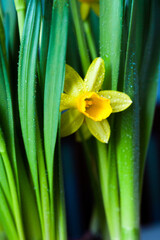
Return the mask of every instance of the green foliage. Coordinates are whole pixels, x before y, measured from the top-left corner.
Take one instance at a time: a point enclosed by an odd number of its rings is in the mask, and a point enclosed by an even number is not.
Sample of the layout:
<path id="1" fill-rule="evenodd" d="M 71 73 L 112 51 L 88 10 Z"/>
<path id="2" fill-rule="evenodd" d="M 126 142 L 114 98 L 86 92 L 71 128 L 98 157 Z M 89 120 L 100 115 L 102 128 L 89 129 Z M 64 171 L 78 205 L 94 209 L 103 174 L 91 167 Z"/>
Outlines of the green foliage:
<path id="1" fill-rule="evenodd" d="M 120 189 L 121 211 L 122 231 L 122 239 L 133 238 L 138 235 L 139 223 L 139 164 L 140 166 L 139 157 L 139 118 L 139 91 L 137 71 L 135 42 L 136 12 L 136 1 L 134 1 L 132 5 L 131 12 L 130 24 L 128 37 L 126 57 L 125 65 L 124 80 L 124 90 L 131 98 L 133 102 L 132 106 L 121 116 L 119 127 L 120 131 L 119 136 L 117 140 L 118 168 Z"/>
<path id="2" fill-rule="evenodd" d="M 141 159 L 140 163 L 141 165 L 140 180 L 140 184 L 142 184 L 144 167 L 148 144 L 151 132 L 153 120 L 156 101 L 158 83 L 160 58 L 160 33 L 156 30 L 160 29 L 160 9 L 159 4 L 157 0 L 151 2 L 151 5 L 147 6 L 150 10 L 149 27 L 145 40 L 145 47 L 143 50 L 143 55 L 141 61 L 141 67 L 139 71 L 140 93 L 139 92 L 140 98 L 140 107 L 141 105 L 140 114 L 140 121 L 141 119 L 140 128 L 140 137 Z M 147 22 L 147 15 L 146 18 Z"/>
<path id="3" fill-rule="evenodd" d="M 6 142 L 6 147 L 9 154 L 9 158 L 3 154 L 3 147 L 1 138 L 0 149 L 1 149 L 0 162 L 1 175 L 0 180 L 0 194 L 1 198 L 0 213 L 0 221 L 6 234 L 9 239 L 55 239 L 54 235 L 55 223 L 58 228 L 60 224 L 62 231 L 60 239 L 66 239 L 64 204 L 62 190 L 62 183 L 55 190 L 60 201 L 58 206 L 61 212 L 61 217 L 59 220 L 59 213 L 52 216 L 54 206 L 53 189 L 53 180 L 54 152 L 57 136 L 57 131 L 59 119 L 59 106 L 60 98 L 63 87 L 67 37 L 68 7 L 66 1 L 55 1 L 52 9 L 52 1 L 44 2 L 44 17 L 41 21 L 41 2 L 38 0 L 31 0 L 27 5 L 27 11 L 25 17 L 25 7 L 22 15 L 18 17 L 18 22 L 21 39 L 18 68 L 18 97 L 19 113 L 22 135 L 22 139 L 19 132 L 20 128 L 18 119 L 14 122 L 15 115 L 17 118 L 17 112 L 13 114 L 13 108 L 16 104 L 13 105 L 13 97 L 17 99 L 17 94 L 11 95 L 12 84 L 9 82 L 14 80 L 14 75 L 10 75 L 11 66 L 7 48 L 5 34 L 3 27 L 3 20 L 0 21 L 0 78 L 0 125 L 2 128 Z M 44 132 L 45 141 L 43 137 L 42 115 L 39 111 L 38 101 L 40 100 L 42 109 L 43 105 L 42 97 L 44 93 L 44 111 L 46 115 L 43 122 L 47 122 Z M 19 14 L 20 4 L 25 2 L 17 1 L 16 6 L 17 14 Z M 6 160 L 4 163 L 4 156 L 8 163 L 9 169 L 6 173 Z M 55 182 L 60 181 L 61 176 L 56 175 Z M 46 130 L 53 128 L 52 135 Z M 40 36 L 40 29 L 42 23 L 43 29 Z M 53 145 L 46 145 L 52 141 Z M 9 200 L 13 197 L 13 203 Z M 25 163 L 27 157 L 28 165 Z M 24 225 L 20 226 L 22 220 Z M 6 7 L 5 2 L 2 7 Z M 17 182 L 17 187 L 15 184 L 15 179 Z M 53 220 L 56 216 L 58 220 Z M 47 16 L 49 9 L 50 15 Z M 51 23 L 51 12 L 52 14 L 52 21 Z M 38 51 L 40 48 L 40 57 Z M 38 80 L 36 75 L 38 71 Z M 51 110 L 53 115 L 49 114 Z M 44 151 L 44 142 L 46 147 Z M 45 174 L 48 169 L 48 175 Z M 58 204 L 56 200 L 55 206 Z M 59 239 L 58 234 L 56 239 Z M 23 138 L 24 148 L 22 142 Z M 16 112 L 17 108 L 14 108 Z"/>
<path id="4" fill-rule="evenodd" d="M 104 59 L 106 68 L 106 79 L 104 83 L 104 88 L 106 89 L 110 89 L 117 90 L 118 77 L 119 73 L 120 56 L 121 50 L 121 40 L 122 30 L 123 8 L 123 0 L 102 0 L 100 3 L 100 54 L 103 59 Z"/>
<path id="5" fill-rule="evenodd" d="M 44 9 L 42 26 L 42 33 L 41 44 L 40 49 L 41 47 L 40 56 L 40 84 L 42 97 L 44 94 L 44 84 L 45 80 L 46 66 L 48 50 L 49 42 L 49 37 L 51 25 L 52 11 L 52 7 L 53 1 L 51 0 L 46 0 L 45 2 Z"/>
<path id="6" fill-rule="evenodd" d="M 66 1 L 55 1 L 53 6 L 51 27 L 49 43 L 48 50 L 46 70 L 45 80 L 44 97 L 44 140 L 46 161 L 48 173 L 50 189 L 51 190 L 50 194 L 52 195 L 53 178 L 53 173 L 54 161 L 53 163 L 55 147 L 56 142 L 58 125 L 59 115 L 59 109 L 61 94 L 63 90 L 64 79 L 65 61 L 66 49 L 67 35 L 68 13 L 68 9 Z"/>
<path id="7" fill-rule="evenodd" d="M 26 15 L 26 22 L 25 22 L 20 51 L 19 61 L 18 76 L 18 96 L 20 119 L 22 132 L 24 143 L 29 164 L 37 196 L 38 207 L 40 210 L 40 198 L 39 189 L 38 170 L 37 159 L 36 136 L 36 100 L 35 96 L 36 84 L 35 79 L 38 48 L 40 26 L 41 10 L 41 6 L 39 1 L 30 1 Z M 25 34 L 26 31 L 29 34 Z"/>
<path id="8" fill-rule="evenodd" d="M 11 99 L 10 78 L 9 68 L 6 54 L 5 41 L 4 31 L 2 22 L 0 22 L 0 28 L 1 33 L 0 38 L 0 80 L 1 78 L 0 85 L 0 125 L 2 126 L 7 145 L 8 151 L 9 156 L 11 160 L 11 164 L 13 165 L 14 173 L 17 183 L 17 188 L 18 186 L 18 180 L 17 165 L 15 148 L 14 129 L 14 121 L 12 100 Z"/>
<path id="9" fill-rule="evenodd" d="M 60 144 L 60 114 L 59 109 L 61 94 L 63 90 L 66 61 L 79 71 L 82 70 L 84 76 L 92 59 L 96 57 L 99 48 L 100 55 L 105 61 L 106 73 L 103 88 L 108 89 L 123 91 L 129 95 L 133 102 L 130 108 L 122 113 L 117 113 L 114 118 L 109 119 L 111 127 L 111 138 L 108 145 L 93 140 L 85 141 L 85 136 L 80 132 L 86 158 L 86 162 L 94 198 L 94 217 L 91 231 L 100 230 L 104 239 L 109 239 L 108 230 L 111 240 L 120 239 L 125 240 L 130 239 L 139 240 L 140 206 L 141 192 L 146 154 L 151 131 L 156 101 L 160 54 L 160 9 L 159 0 L 100 0 L 100 14 L 99 18 L 90 8 L 90 13 L 87 19 L 83 21 L 80 14 L 80 1 L 76 0 L 13 0 L 1 0 L 0 5 L 0 239 L 19 240 L 27 239 L 62 240 L 67 240 L 65 207 Z M 17 35 L 19 29 L 20 40 Z M 19 53 L 17 47 L 20 42 Z M 69 31 L 68 42 L 67 44 L 67 35 Z M 96 146 L 93 150 L 92 143 Z M 18 61 L 18 71 L 16 68 Z"/>

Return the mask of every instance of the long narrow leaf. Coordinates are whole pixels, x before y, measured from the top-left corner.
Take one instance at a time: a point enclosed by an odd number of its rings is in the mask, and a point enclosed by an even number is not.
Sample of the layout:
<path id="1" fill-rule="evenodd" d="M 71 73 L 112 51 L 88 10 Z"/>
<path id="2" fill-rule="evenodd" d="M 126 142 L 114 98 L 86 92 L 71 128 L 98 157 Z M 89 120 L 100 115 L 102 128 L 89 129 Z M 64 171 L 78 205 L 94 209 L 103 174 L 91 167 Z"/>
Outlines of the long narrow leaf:
<path id="1" fill-rule="evenodd" d="M 125 67 L 124 84 L 124 92 L 128 94 L 131 98 L 133 102 L 130 108 L 121 114 L 121 118 L 117 116 L 117 122 L 119 123 L 119 127 L 120 135 L 117 142 L 118 162 L 118 169 L 120 188 L 121 215 L 122 233 L 122 239 L 138 239 L 139 231 L 139 101 L 138 94 L 139 96 L 138 82 L 135 47 L 136 49 L 136 38 L 135 34 L 136 20 L 136 11 L 137 1 L 133 0 L 131 10 L 130 25 L 127 46 L 127 50 Z"/>
<path id="2" fill-rule="evenodd" d="M 22 157 L 21 148 L 20 150 L 20 145 L 17 139 L 16 140 L 16 149 L 18 162 L 19 176 L 20 187 L 22 215 L 23 220 L 24 224 L 24 228 L 26 239 L 41 239 L 42 234 L 41 232 L 40 223 L 36 201 L 33 188 L 32 183 L 29 182 L 29 177 L 27 176 L 27 172 L 24 165 L 24 157 Z M 30 214 L 32 208 L 32 217 L 29 216 L 31 216 Z"/>
<path id="3" fill-rule="evenodd" d="M 147 40 L 146 39 L 146 44 L 139 78 L 140 82 L 140 99 L 141 109 L 140 113 L 141 119 L 141 132 L 140 137 L 141 137 L 140 141 L 141 145 L 141 160 L 140 177 L 140 181 L 142 185 L 143 172 L 146 154 L 152 127 L 153 120 L 155 107 L 156 103 L 156 99 L 158 84 L 159 71 L 160 57 L 160 35 L 159 31 L 160 27 L 160 5 L 158 8 L 158 1 L 156 0 L 152 1 L 150 18 L 150 22 Z"/>
<path id="4" fill-rule="evenodd" d="M 24 236 L 23 226 L 21 212 L 21 208 L 20 208 L 18 196 L 17 191 L 16 184 L 13 173 L 9 157 L 7 152 L 6 145 L 2 130 L 0 128 L 0 152 L 1 158 L 3 161 L 4 166 L 6 173 L 10 190 L 12 203 L 13 203 L 13 213 L 14 219 L 18 233 L 20 239 L 24 240 L 25 239 Z"/>
<path id="5" fill-rule="evenodd" d="M 84 76 L 85 75 L 90 64 L 90 60 L 87 49 L 87 44 L 86 42 L 84 30 L 81 17 L 80 16 L 80 11 L 79 7 L 78 2 L 77 0 L 70 0 L 70 6 L 72 14 L 73 21 L 74 23 L 75 29 L 77 40 L 78 45 L 79 53 L 81 60 L 82 67 L 83 71 Z"/>
<path id="6" fill-rule="evenodd" d="M 18 236 L 14 222 L 11 212 L 9 210 L 8 205 L 7 203 L 3 192 L 1 186 L 0 187 L 0 206 L 4 206 L 2 207 L 0 207 L 0 220 L 3 225 L 3 227 L 8 238 L 10 240 L 14 239 L 17 240 L 19 239 Z"/>
<path id="7" fill-rule="evenodd" d="M 8 183 L 8 181 L 5 170 L 2 158 L 0 155 L 0 181 L 1 187 L 5 195 L 6 199 L 8 202 L 12 210 L 13 208 L 13 206 L 11 200 L 10 202 L 11 196 L 10 191 Z M 3 207 L 2 205 L 1 207 Z"/>
<path id="8" fill-rule="evenodd" d="M 35 78 L 38 47 L 39 35 L 40 28 L 41 10 L 41 5 L 40 1 L 36 0 L 31 0 L 28 6 L 24 28 L 21 44 L 20 53 L 18 73 L 18 97 L 20 117 L 23 138 L 28 160 L 33 180 L 37 196 L 38 206 L 40 210 L 39 186 L 38 179 L 38 174 L 36 140 L 36 119 L 35 121 L 36 113 L 36 101 L 35 97 L 36 83 Z"/>
<path id="9" fill-rule="evenodd" d="M 58 131 L 59 139 L 57 142 L 55 156 L 56 154 L 54 165 L 55 173 L 54 177 L 54 181 L 55 197 L 54 195 L 55 203 L 55 216 L 56 222 L 55 220 L 56 228 L 56 239 L 61 240 L 67 240 L 66 218 L 65 206 L 64 195 L 63 177 L 62 162 L 61 158 L 60 141 L 60 128 L 58 128 Z"/>
<path id="10" fill-rule="evenodd" d="M 0 22 L 0 29 L 1 33 L 0 38 L 0 124 L 3 130 L 6 142 L 8 149 L 8 153 L 11 160 L 11 163 L 13 167 L 14 171 L 14 175 L 16 179 L 18 189 L 19 189 L 18 184 L 18 175 L 16 158 L 15 145 L 15 139 L 13 114 L 12 99 L 10 85 L 10 77 L 8 64 L 6 54 L 5 43 L 4 45 L 5 37 L 2 22 Z"/>
<path id="11" fill-rule="evenodd" d="M 40 85 L 42 94 L 44 94 L 44 90 L 45 74 L 46 70 L 47 56 L 48 52 L 49 40 L 50 28 L 51 24 L 52 8 L 53 0 L 45 0 L 44 3 L 44 12 L 42 22 L 42 37 L 41 41 L 40 62 Z"/>
<path id="12" fill-rule="evenodd" d="M 100 2 L 100 54 L 102 58 L 103 58 L 105 62 L 106 72 L 106 78 L 104 82 L 104 85 L 105 89 L 111 89 L 116 90 L 117 86 L 119 71 L 120 54 L 121 50 L 121 41 L 122 29 L 123 7 L 123 0 L 103 0 L 101 1 Z"/>
<path id="13" fill-rule="evenodd" d="M 115 147 L 114 142 L 114 137 L 111 138 L 109 148 L 107 148 L 107 145 L 99 142 L 100 141 L 97 141 L 98 153 L 99 176 L 101 185 L 101 188 L 104 206 L 106 216 L 111 240 L 118 239 L 116 240 L 120 239 L 120 208 L 119 204 L 118 183 L 117 172 L 116 159 L 116 155 L 114 147 Z"/>
<path id="14" fill-rule="evenodd" d="M 53 168 L 54 164 L 53 164 L 55 145 L 56 141 L 58 124 L 59 112 L 59 107 L 60 103 L 61 93 L 63 89 L 64 76 L 65 62 L 66 49 L 67 37 L 68 12 L 67 1 L 65 0 L 61 0 L 59 1 L 54 1 L 52 13 L 52 18 L 49 45 L 46 73 L 45 83 L 44 106 L 44 133 L 45 153 L 47 164 L 48 175 L 51 194 L 52 196 L 53 186 Z"/>

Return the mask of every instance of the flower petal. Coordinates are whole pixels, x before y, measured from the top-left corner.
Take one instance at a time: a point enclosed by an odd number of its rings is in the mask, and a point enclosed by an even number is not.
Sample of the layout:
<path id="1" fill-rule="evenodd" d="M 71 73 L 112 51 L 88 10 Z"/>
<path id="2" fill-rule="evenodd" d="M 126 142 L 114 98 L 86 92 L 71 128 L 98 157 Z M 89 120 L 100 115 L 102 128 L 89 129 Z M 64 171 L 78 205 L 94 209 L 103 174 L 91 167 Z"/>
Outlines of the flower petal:
<path id="1" fill-rule="evenodd" d="M 87 3 L 82 3 L 80 9 L 82 20 L 86 20 L 89 14 L 90 9 L 90 5 Z"/>
<path id="2" fill-rule="evenodd" d="M 60 110 L 61 111 L 62 111 L 72 108 L 76 108 L 76 97 L 63 93 L 61 95 Z"/>
<path id="3" fill-rule="evenodd" d="M 79 112 L 79 111 L 75 109 L 71 109 L 65 112 L 61 115 L 61 137 L 69 136 L 70 135 L 77 131 L 81 126 L 83 123 L 84 119 L 84 115 Z"/>
<path id="4" fill-rule="evenodd" d="M 92 2 L 91 7 L 97 16 L 99 16 L 100 11 L 99 4 L 100 3 L 93 3 Z"/>
<path id="5" fill-rule="evenodd" d="M 66 93 L 73 96 L 77 96 L 84 91 L 85 91 L 85 86 L 84 82 L 77 72 L 70 66 L 66 64 L 65 76 L 64 91 Z"/>
<path id="6" fill-rule="evenodd" d="M 128 95 L 122 92 L 114 91 L 100 91 L 98 94 L 101 96 L 106 97 L 104 98 L 110 99 L 110 104 L 112 108 L 112 111 L 115 112 L 119 112 L 124 110 L 129 107 L 132 103 L 132 101 Z"/>
<path id="7" fill-rule="evenodd" d="M 92 135 L 100 141 L 104 143 L 108 143 L 108 141 L 110 137 L 110 126 L 107 120 L 106 119 L 99 122 L 96 122 L 91 119 L 87 118 L 85 118 L 89 131 L 93 134 Z"/>
<path id="8" fill-rule="evenodd" d="M 102 58 L 98 57 L 99 58 L 94 59 L 89 68 L 85 77 L 84 81 L 86 86 L 86 90 L 89 91 L 93 91 L 97 92 L 101 87 L 103 83 L 104 79 L 105 71 L 104 60 Z"/>

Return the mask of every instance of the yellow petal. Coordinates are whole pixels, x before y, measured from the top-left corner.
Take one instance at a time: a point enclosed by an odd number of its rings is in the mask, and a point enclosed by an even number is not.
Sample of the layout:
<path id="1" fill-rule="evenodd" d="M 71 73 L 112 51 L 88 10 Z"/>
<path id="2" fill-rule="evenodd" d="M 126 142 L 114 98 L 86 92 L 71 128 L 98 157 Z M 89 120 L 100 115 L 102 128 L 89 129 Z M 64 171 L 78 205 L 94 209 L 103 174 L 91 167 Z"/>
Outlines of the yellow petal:
<path id="1" fill-rule="evenodd" d="M 92 2 L 91 7 L 97 16 L 99 16 L 100 9 L 99 8 L 99 3 L 93 3 Z"/>
<path id="2" fill-rule="evenodd" d="M 61 111 L 62 111 L 72 108 L 76 108 L 76 97 L 63 93 L 61 95 L 60 110 Z"/>
<path id="3" fill-rule="evenodd" d="M 90 9 L 90 5 L 87 3 L 82 3 L 80 9 L 82 20 L 86 20 L 89 14 Z"/>
<path id="4" fill-rule="evenodd" d="M 103 97 L 100 97 L 97 93 L 93 92 L 86 92 L 78 97 L 77 100 L 77 107 L 79 111 L 89 118 L 90 118 L 95 121 L 100 121 L 107 118 L 112 113 L 112 109 L 110 104 L 110 100 Z"/>
<path id="5" fill-rule="evenodd" d="M 85 77 L 84 81 L 86 86 L 86 90 L 88 91 L 92 91 L 97 92 L 101 87 L 103 83 L 104 79 L 105 71 L 104 60 L 102 58 L 98 57 L 99 58 L 94 59 L 89 68 Z"/>
<path id="6" fill-rule="evenodd" d="M 86 123 L 84 122 L 80 128 L 81 134 L 83 134 L 83 138 L 84 140 L 88 140 L 91 136 L 91 135 L 90 131 L 89 131 Z M 81 136 L 78 130 L 76 133 L 76 141 L 81 142 L 82 140 Z"/>
<path id="7" fill-rule="evenodd" d="M 84 115 L 79 112 L 79 111 L 75 109 L 71 109 L 67 111 L 63 113 L 62 112 L 61 119 L 61 137 L 69 136 L 70 135 L 77 131 L 81 126 L 83 123 L 84 119 Z"/>
<path id="8" fill-rule="evenodd" d="M 110 99 L 110 102 L 112 109 L 113 112 L 119 112 L 124 110 L 129 107 L 132 103 L 132 101 L 128 95 L 122 92 L 114 91 L 100 91 L 98 94 L 101 96 L 106 97 L 104 98 Z"/>
<path id="9" fill-rule="evenodd" d="M 66 93 L 73 96 L 77 96 L 84 91 L 85 87 L 84 81 L 82 79 L 76 71 L 70 66 L 66 64 L 65 76 L 64 91 Z"/>
<path id="10" fill-rule="evenodd" d="M 110 126 L 107 120 L 106 119 L 99 122 L 96 122 L 91 119 L 90 119 L 86 117 L 85 119 L 87 124 L 88 128 L 92 135 L 100 141 L 104 143 L 108 143 L 108 141 L 110 137 Z"/>

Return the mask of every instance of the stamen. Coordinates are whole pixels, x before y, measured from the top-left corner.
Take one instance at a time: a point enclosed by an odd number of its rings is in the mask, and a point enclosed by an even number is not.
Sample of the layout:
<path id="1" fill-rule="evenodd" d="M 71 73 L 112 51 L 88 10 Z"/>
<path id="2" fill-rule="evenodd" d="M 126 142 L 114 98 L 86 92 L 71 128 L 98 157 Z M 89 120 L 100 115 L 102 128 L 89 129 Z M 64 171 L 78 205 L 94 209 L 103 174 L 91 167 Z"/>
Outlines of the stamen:
<path id="1" fill-rule="evenodd" d="M 86 98 L 85 100 L 86 106 L 84 107 L 88 108 L 92 106 L 93 102 L 91 98 Z"/>

